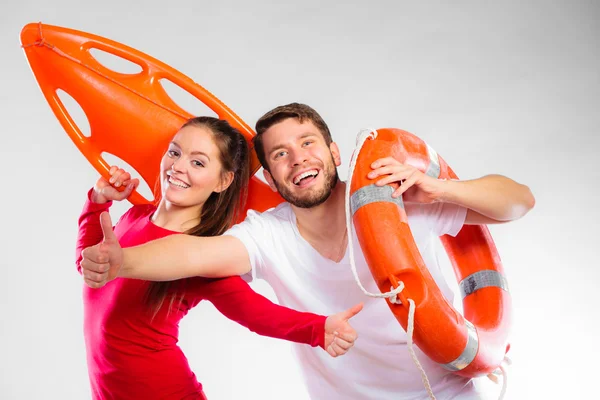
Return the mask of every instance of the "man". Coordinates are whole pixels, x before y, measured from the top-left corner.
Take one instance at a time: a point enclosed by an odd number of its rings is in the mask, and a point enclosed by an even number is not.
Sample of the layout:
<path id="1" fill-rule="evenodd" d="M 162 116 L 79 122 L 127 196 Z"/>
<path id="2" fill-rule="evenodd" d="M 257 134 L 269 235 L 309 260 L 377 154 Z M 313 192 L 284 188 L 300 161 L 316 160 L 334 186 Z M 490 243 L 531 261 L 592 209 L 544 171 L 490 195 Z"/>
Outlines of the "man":
<path id="1" fill-rule="evenodd" d="M 286 202 L 261 214 L 251 211 L 244 222 L 233 227 L 223 236 L 207 238 L 178 235 L 133 248 L 121 249 L 112 235 L 109 218 L 103 217 L 104 243 L 84 250 L 84 278 L 89 286 L 98 287 L 117 276 L 156 280 L 170 280 L 193 276 L 221 277 L 238 274 L 266 280 L 273 288 L 281 304 L 296 309 L 317 312 L 328 315 L 363 301 L 364 310 L 353 318 L 353 325 L 361 337 L 341 362 L 304 346 L 294 346 L 311 399 L 420 399 L 428 397 L 418 370 L 412 362 L 407 349 L 407 337 L 383 299 L 366 298 L 357 286 L 350 269 L 347 248 L 348 240 L 354 240 L 359 278 L 370 292 L 378 291 L 361 252 L 356 236 L 346 232 L 344 200 L 345 184 L 339 180 L 336 167 L 340 165 L 339 149 L 332 140 L 328 127 L 316 111 L 305 105 L 293 103 L 271 110 L 257 121 L 254 144 L 268 184 L 282 195 Z M 369 177 L 379 185 L 403 182 L 395 195 L 403 193 L 410 228 L 423 258 L 435 280 L 451 303 L 453 294 L 444 280 L 433 251 L 435 238 L 445 234 L 456 235 L 464 224 L 484 224 L 505 222 L 520 218 L 534 206 L 534 198 L 527 187 L 502 176 L 492 175 L 469 181 L 444 181 L 427 176 L 415 168 L 388 157 L 374 162 Z M 452 374 L 417 351 L 437 398 L 483 399 L 472 380 Z M 340 339 L 331 345 L 343 350 L 346 344 Z"/>

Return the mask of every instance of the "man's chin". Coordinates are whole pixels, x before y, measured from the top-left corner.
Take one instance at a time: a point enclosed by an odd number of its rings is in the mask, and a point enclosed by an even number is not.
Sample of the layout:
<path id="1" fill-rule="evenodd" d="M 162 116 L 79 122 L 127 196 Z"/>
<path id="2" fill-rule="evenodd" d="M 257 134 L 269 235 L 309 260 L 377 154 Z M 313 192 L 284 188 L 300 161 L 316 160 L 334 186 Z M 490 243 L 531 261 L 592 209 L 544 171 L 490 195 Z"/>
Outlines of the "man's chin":
<path id="1" fill-rule="evenodd" d="M 315 207 L 325 202 L 331 195 L 339 179 L 336 173 L 329 183 L 329 185 L 325 184 L 325 187 L 318 188 L 314 185 L 308 188 L 302 189 L 298 188 L 299 190 L 304 192 L 302 196 L 298 196 L 286 187 L 287 188 L 280 187 L 276 184 L 278 190 L 283 199 L 292 205 L 299 208 L 310 208 Z"/>
<path id="2" fill-rule="evenodd" d="M 310 208 L 315 207 L 325 202 L 331 195 L 331 190 L 326 193 L 320 193 L 320 194 L 301 197 L 289 196 L 289 199 L 283 196 L 286 201 L 295 206 L 301 208 Z"/>

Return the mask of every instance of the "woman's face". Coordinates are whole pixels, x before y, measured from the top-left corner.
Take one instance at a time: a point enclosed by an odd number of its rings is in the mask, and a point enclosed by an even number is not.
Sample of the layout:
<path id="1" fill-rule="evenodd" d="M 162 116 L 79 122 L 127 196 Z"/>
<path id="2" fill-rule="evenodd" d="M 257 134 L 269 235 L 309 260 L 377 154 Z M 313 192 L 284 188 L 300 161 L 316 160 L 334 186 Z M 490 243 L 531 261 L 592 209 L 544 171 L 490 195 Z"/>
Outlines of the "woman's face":
<path id="1" fill-rule="evenodd" d="M 160 175 L 162 198 L 168 202 L 179 207 L 187 207 L 202 206 L 213 192 L 220 192 L 226 189 L 232 179 L 226 179 L 222 183 L 222 165 L 220 159 L 220 151 L 214 140 L 214 136 L 208 128 L 190 125 L 179 130 L 172 140 L 167 151 L 161 160 Z"/>

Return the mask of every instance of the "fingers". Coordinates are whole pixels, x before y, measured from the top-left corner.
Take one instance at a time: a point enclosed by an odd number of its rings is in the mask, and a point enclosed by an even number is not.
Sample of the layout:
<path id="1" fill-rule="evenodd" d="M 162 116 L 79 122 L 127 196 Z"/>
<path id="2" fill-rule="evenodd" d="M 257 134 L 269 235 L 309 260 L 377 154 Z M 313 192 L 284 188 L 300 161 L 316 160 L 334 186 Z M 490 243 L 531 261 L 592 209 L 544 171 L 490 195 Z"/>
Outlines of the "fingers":
<path id="1" fill-rule="evenodd" d="M 326 350 L 332 357 L 336 357 L 344 354 L 350 350 L 354 345 L 355 342 L 358 337 L 355 330 L 346 323 L 340 330 L 336 330 L 331 334 L 326 335 Z"/>
<path id="2" fill-rule="evenodd" d="M 375 161 L 371 164 L 371 168 L 375 169 L 389 165 L 402 165 L 398 160 L 392 157 L 384 157 L 386 158 L 382 158 Z"/>
<path id="3" fill-rule="evenodd" d="M 107 258 L 101 250 L 100 244 L 83 250 L 82 255 L 81 268 L 84 281 L 87 285 L 93 288 L 98 288 L 104 286 L 108 280 L 109 264 L 104 262 Z"/>
<path id="4" fill-rule="evenodd" d="M 346 354 L 354 345 L 354 341 L 346 341 L 339 336 L 337 334 L 331 344 L 327 348 L 327 352 L 333 357 L 335 357 Z"/>
<path id="5" fill-rule="evenodd" d="M 109 183 L 113 186 L 117 188 L 127 184 L 127 183 L 131 178 L 130 174 L 124 170 L 115 166 L 112 166 L 109 171 L 110 176 Z"/>
<path id="6" fill-rule="evenodd" d="M 406 165 L 398 164 L 396 165 L 388 165 L 377 168 L 372 171 L 368 173 L 368 178 L 373 179 L 383 175 L 387 175 L 394 174 L 411 171 L 414 167 Z"/>
<path id="7" fill-rule="evenodd" d="M 350 327 L 349 323 L 347 326 L 350 330 L 348 331 L 343 331 L 339 332 L 339 331 L 334 332 L 334 341 L 337 339 L 350 343 L 354 343 L 358 337 L 358 335 L 354 329 Z"/>
<path id="8" fill-rule="evenodd" d="M 413 174 L 401 183 L 401 185 L 396 189 L 392 195 L 393 198 L 396 198 L 400 196 L 416 183 L 417 178 L 416 174 Z"/>
<path id="9" fill-rule="evenodd" d="M 84 283 L 90 287 L 94 289 L 97 289 L 103 287 L 106 283 L 107 282 L 102 282 L 100 283 L 88 280 L 84 278 Z"/>
<path id="10" fill-rule="evenodd" d="M 336 357 L 344 354 L 348 351 L 341 347 L 334 341 L 328 348 L 328 353 L 334 357 Z"/>
<path id="11" fill-rule="evenodd" d="M 111 200 L 122 200 L 128 198 L 131 194 L 133 190 L 139 186 L 139 179 L 135 178 L 131 180 L 131 174 L 122 169 L 115 166 L 112 166 L 109 171 L 111 176 L 108 182 L 111 186 L 118 190 L 114 190 L 111 188 L 104 188 L 103 192 L 106 197 Z M 118 188 L 124 188 L 122 190 Z"/>
<path id="12" fill-rule="evenodd" d="M 99 244 L 86 248 L 82 252 L 82 266 L 88 262 L 92 263 L 101 264 L 107 262 L 108 258 L 102 250 Z M 97 269 L 92 269 L 95 271 Z"/>
<path id="13" fill-rule="evenodd" d="M 398 172 L 399 170 L 406 169 L 406 166 L 400 165 L 387 165 L 389 166 L 385 166 L 378 168 L 375 169 L 368 174 L 368 177 L 372 179 L 376 178 L 379 176 L 392 174 Z"/>
<path id="14" fill-rule="evenodd" d="M 332 346 L 333 344 L 338 348 L 340 348 L 344 350 L 344 351 L 348 351 L 354 344 L 354 340 L 350 341 L 347 341 L 338 336 L 333 340 Z"/>
<path id="15" fill-rule="evenodd" d="M 392 194 L 392 198 L 398 198 L 413 186 L 419 182 L 420 176 L 424 174 L 413 166 L 400 164 L 397 160 L 386 158 L 387 159 L 380 159 L 371 165 L 383 165 L 368 174 L 368 178 L 375 179 L 380 176 L 384 176 L 375 182 L 375 185 L 380 186 L 395 184 L 399 184 Z"/>
<path id="16" fill-rule="evenodd" d="M 410 165 L 406 165 L 402 164 L 397 160 L 391 157 L 380 159 L 371 164 L 371 167 L 375 169 L 366 176 L 370 179 L 375 179 L 383 175 L 383 178 L 374 183 L 378 186 L 382 186 L 393 183 L 402 183 L 416 173 L 417 169 Z"/>
<path id="17" fill-rule="evenodd" d="M 327 351 L 332 357 L 336 357 L 345 354 L 348 350 L 343 348 L 334 341 L 328 346 Z"/>
<path id="18" fill-rule="evenodd" d="M 89 279 L 96 280 L 94 276 L 104 274 L 109 271 L 109 263 L 96 262 L 89 259 L 84 258 L 81 262 L 81 266 L 83 275 L 87 278 L 86 273 L 90 272 L 89 273 Z"/>
<path id="19" fill-rule="evenodd" d="M 125 189 L 121 192 L 117 192 L 114 196 L 116 201 L 117 200 L 122 200 L 128 198 L 136 187 L 139 186 L 139 180 L 137 179 L 133 179 L 125 183 L 126 185 Z"/>
<path id="20" fill-rule="evenodd" d="M 376 186 L 383 186 L 392 183 L 399 183 L 404 185 L 404 181 L 408 180 L 411 176 L 415 175 L 416 170 L 412 169 L 407 169 L 400 171 L 395 171 L 381 179 L 376 182 Z"/>
<path id="21" fill-rule="evenodd" d="M 106 274 L 104 273 L 99 273 L 88 270 L 82 268 L 82 274 L 86 282 L 101 283 L 105 281 L 106 279 Z"/>
<path id="22" fill-rule="evenodd" d="M 332 346 L 333 345 L 329 345 L 326 351 L 330 356 L 334 357 L 334 358 L 338 356 L 338 355 Z"/>
<path id="23" fill-rule="evenodd" d="M 109 269 L 108 257 L 104 253 L 101 249 L 101 245 L 97 245 L 87 248 L 82 251 L 82 256 L 81 267 L 84 272 L 86 271 L 90 273 L 90 279 L 93 279 L 94 274 L 101 274 L 106 273 Z"/>

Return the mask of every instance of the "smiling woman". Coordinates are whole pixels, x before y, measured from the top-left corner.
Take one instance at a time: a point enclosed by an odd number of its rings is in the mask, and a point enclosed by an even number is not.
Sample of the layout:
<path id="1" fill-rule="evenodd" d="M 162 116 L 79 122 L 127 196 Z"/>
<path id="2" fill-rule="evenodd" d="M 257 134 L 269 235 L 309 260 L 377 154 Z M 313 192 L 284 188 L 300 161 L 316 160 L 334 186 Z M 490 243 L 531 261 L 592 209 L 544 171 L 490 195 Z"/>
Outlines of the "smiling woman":
<path id="1" fill-rule="evenodd" d="M 190 219 L 181 227 L 175 226 L 176 230 L 188 231 L 192 234 L 203 235 L 216 235 L 224 232 L 237 216 L 236 206 L 240 200 L 245 201 L 248 169 L 240 166 L 246 162 L 247 155 L 240 154 L 242 146 L 246 146 L 245 142 L 236 142 L 226 132 L 230 129 L 228 122 L 210 117 L 196 117 L 188 121 L 173 138 L 161 161 L 160 172 L 161 196 L 164 201 L 160 202 L 159 209 L 185 210 Z M 215 212 L 222 206 L 226 212 L 215 216 Z M 193 229 L 204 218 L 201 230 Z M 209 224 L 207 216 L 214 216 Z"/>

